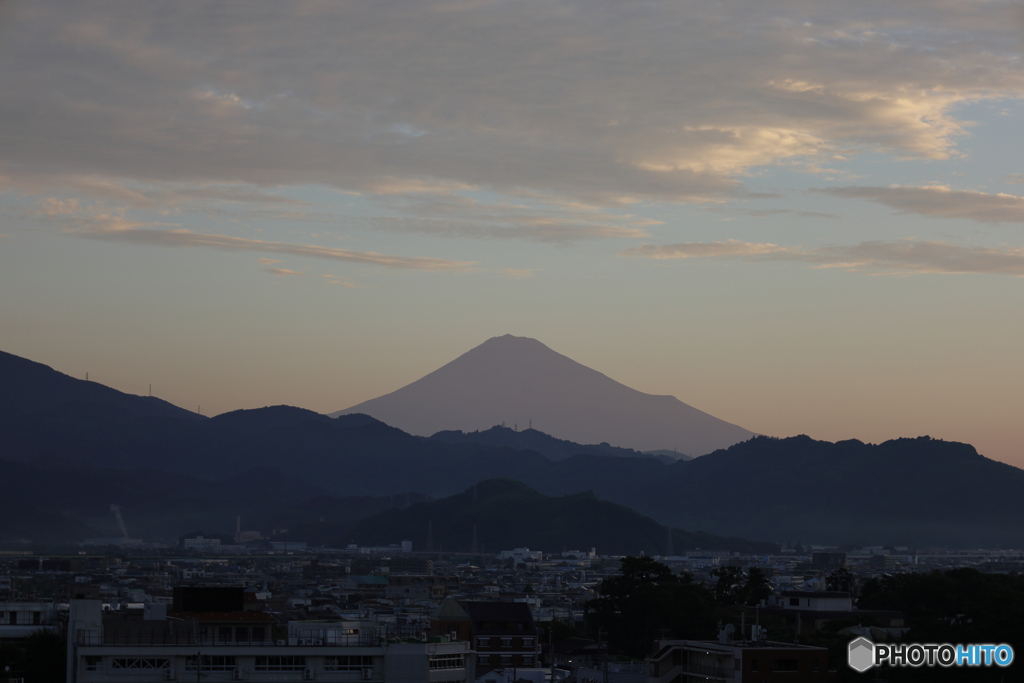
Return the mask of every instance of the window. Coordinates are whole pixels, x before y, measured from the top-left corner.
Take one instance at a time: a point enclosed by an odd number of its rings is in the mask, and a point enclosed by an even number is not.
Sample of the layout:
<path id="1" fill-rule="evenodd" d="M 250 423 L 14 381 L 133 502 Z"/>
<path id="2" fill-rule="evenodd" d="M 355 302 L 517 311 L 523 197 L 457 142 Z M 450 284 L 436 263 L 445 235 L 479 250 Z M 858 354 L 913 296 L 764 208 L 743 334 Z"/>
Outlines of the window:
<path id="1" fill-rule="evenodd" d="M 255 671 L 303 671 L 306 665 L 304 656 L 259 656 L 255 658 Z"/>
<path id="2" fill-rule="evenodd" d="M 326 656 L 323 661 L 323 669 L 326 671 L 354 671 L 372 667 L 373 660 L 371 656 Z"/>
<path id="3" fill-rule="evenodd" d="M 218 627 L 218 638 L 219 642 L 223 643 L 227 643 L 231 641 L 231 627 Z"/>
<path id="4" fill-rule="evenodd" d="M 102 662 L 103 658 L 100 656 L 84 656 L 85 670 L 88 671 L 102 671 Z"/>
<path id="5" fill-rule="evenodd" d="M 477 639 L 477 643 L 478 647 L 489 647 L 490 643 L 489 644 L 490 639 L 486 637 L 481 637 Z"/>
<path id="6" fill-rule="evenodd" d="M 503 665 L 512 665 L 512 655 L 500 655 L 500 663 Z"/>
<path id="7" fill-rule="evenodd" d="M 236 666 L 236 660 L 234 656 L 219 656 L 203 655 L 201 662 L 201 667 L 203 671 L 232 671 Z M 186 662 L 185 667 L 187 671 L 196 671 L 196 655 L 186 657 Z"/>
<path id="8" fill-rule="evenodd" d="M 447 654 L 445 655 L 437 655 L 429 657 L 429 669 L 456 669 L 465 668 L 465 658 L 463 654 Z"/>
<path id="9" fill-rule="evenodd" d="M 170 658 L 113 658 L 111 661 L 111 668 L 116 670 L 125 669 L 166 669 L 170 668 Z"/>
<path id="10" fill-rule="evenodd" d="M 751 671 L 753 672 L 757 672 L 759 671 L 758 664 L 758 660 L 756 659 L 752 659 L 751 664 Z"/>
<path id="11" fill-rule="evenodd" d="M 791 597 L 793 598 L 789 598 L 789 602 L 790 606 L 796 607 L 800 607 L 799 606 L 800 601 L 799 598 Z"/>
<path id="12" fill-rule="evenodd" d="M 512 639 L 510 638 L 501 638 L 501 647 L 504 648 L 511 648 L 512 646 Z"/>
<path id="13" fill-rule="evenodd" d="M 774 663 L 774 670 L 780 672 L 794 672 L 798 671 L 798 661 L 795 659 L 776 659 Z"/>
<path id="14" fill-rule="evenodd" d="M 526 648 L 532 648 L 534 644 L 534 639 L 532 638 L 524 638 L 522 639 L 523 647 Z"/>
<path id="15" fill-rule="evenodd" d="M 522 662 L 524 666 L 533 666 L 533 659 L 534 659 L 532 655 L 524 655 L 522 658 Z"/>
<path id="16" fill-rule="evenodd" d="M 247 642 L 249 638 L 248 628 L 244 627 L 235 627 L 235 642 Z"/>
<path id="17" fill-rule="evenodd" d="M 265 627 L 253 627 L 252 630 L 251 640 L 258 643 L 264 641 L 265 637 Z"/>
<path id="18" fill-rule="evenodd" d="M 478 665 L 489 665 L 490 656 L 488 655 L 477 655 L 477 661 Z"/>

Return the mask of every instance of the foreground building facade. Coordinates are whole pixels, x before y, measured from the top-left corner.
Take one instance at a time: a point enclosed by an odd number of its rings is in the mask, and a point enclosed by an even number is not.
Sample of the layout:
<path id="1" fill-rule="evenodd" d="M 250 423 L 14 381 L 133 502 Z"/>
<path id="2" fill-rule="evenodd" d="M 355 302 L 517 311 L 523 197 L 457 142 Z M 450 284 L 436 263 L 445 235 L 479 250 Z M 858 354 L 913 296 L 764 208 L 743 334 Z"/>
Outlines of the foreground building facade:
<path id="1" fill-rule="evenodd" d="M 69 617 L 67 683 L 154 683 L 161 681 L 212 683 L 219 681 L 250 681 L 254 683 L 279 683 L 316 680 L 325 683 L 348 683 L 359 681 L 398 683 L 472 683 L 475 679 L 473 658 L 468 641 L 444 642 L 382 642 L 372 621 L 317 621 L 289 622 L 286 634 L 274 629 L 272 617 L 258 612 L 165 613 L 158 610 L 131 619 L 104 613 L 100 600 L 72 600 Z"/>

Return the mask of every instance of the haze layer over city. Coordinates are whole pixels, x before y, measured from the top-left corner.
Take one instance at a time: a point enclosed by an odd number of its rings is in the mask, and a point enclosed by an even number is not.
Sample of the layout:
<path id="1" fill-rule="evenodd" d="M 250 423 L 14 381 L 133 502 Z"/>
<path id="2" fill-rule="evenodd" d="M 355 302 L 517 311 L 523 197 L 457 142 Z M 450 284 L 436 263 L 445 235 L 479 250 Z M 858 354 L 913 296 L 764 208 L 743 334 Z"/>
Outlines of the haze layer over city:
<path id="1" fill-rule="evenodd" d="M 1022 6 L 1010 2 L 694 3 L 441 0 L 428 2 L 223 4 L 6 2 L 0 6 L 0 349 L 132 394 L 152 395 L 205 415 L 282 403 L 331 414 L 402 388 L 495 336 L 526 336 L 641 393 L 669 396 L 752 433 L 872 442 L 924 435 L 972 444 L 987 457 L 1022 466 L 1024 369 L 1021 364 L 1024 191 L 1024 75 L 1020 58 Z"/>

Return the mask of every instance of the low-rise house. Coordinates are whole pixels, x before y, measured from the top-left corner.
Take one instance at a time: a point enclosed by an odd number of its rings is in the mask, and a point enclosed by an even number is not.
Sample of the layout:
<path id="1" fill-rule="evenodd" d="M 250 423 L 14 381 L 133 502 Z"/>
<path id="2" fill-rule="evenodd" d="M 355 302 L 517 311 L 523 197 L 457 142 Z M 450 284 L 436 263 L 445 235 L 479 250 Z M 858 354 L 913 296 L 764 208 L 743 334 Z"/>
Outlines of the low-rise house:
<path id="1" fill-rule="evenodd" d="M 734 641 L 723 634 L 718 641 L 704 640 L 659 640 L 656 654 L 647 659 L 647 683 L 688 683 L 714 681 L 773 683 L 823 683 L 836 680 L 836 671 L 828 671 L 828 650 L 824 648 L 768 641 Z"/>

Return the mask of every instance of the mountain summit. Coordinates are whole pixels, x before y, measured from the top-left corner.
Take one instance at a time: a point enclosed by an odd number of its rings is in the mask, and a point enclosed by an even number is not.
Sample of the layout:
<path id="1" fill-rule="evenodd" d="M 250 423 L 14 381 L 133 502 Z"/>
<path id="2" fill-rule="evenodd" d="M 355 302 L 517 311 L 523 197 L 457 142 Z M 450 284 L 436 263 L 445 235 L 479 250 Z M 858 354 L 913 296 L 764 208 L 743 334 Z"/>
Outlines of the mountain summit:
<path id="1" fill-rule="evenodd" d="M 674 449 L 689 455 L 701 455 L 748 439 L 755 434 L 696 409 L 671 396 L 659 396 L 641 393 L 554 351 L 535 339 L 507 335 L 490 339 L 437 370 L 396 391 L 332 414 L 364 413 L 411 433 L 426 436 L 444 430 L 482 431 L 500 423 L 526 428 L 530 424 L 556 437 L 582 443 L 605 443 L 639 450 Z"/>

